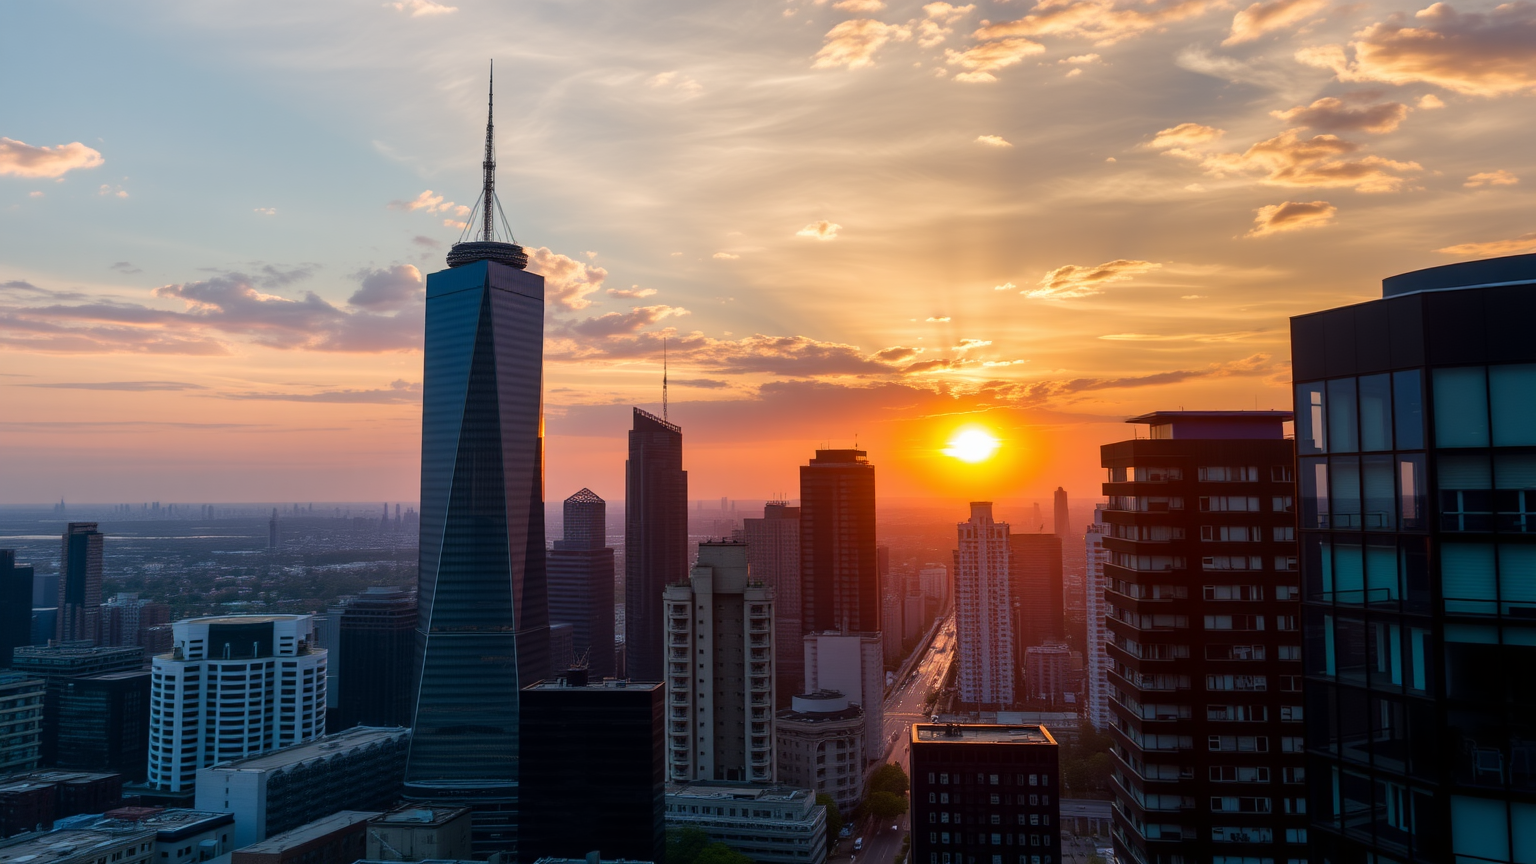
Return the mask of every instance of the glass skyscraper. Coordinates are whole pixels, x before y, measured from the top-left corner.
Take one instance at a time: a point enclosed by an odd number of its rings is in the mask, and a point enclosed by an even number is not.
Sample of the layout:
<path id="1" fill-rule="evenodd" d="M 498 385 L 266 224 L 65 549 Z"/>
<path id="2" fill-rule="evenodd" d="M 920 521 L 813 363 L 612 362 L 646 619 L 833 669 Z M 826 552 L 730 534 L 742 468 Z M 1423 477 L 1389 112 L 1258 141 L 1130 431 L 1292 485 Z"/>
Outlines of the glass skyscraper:
<path id="1" fill-rule="evenodd" d="M 626 677 L 639 681 L 663 681 L 663 629 L 662 594 L 666 586 L 688 577 L 687 473 L 682 467 L 682 433 L 679 426 L 635 407 L 626 466 L 625 631 Z"/>
<path id="2" fill-rule="evenodd" d="M 1515 862 L 1536 860 L 1536 346 L 1529 329 L 1536 312 L 1536 254 L 1442 266 L 1385 279 L 1382 299 L 1292 318 L 1305 637 L 1307 764 L 1313 855 L 1321 862 Z"/>

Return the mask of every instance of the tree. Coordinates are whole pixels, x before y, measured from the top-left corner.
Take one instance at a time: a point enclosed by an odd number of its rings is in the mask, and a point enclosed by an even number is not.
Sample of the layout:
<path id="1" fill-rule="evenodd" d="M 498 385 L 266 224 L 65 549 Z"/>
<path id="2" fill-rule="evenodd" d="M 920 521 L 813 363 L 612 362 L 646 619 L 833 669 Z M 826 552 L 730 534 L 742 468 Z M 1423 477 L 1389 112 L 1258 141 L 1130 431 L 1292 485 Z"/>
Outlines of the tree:
<path id="1" fill-rule="evenodd" d="M 722 842 L 714 842 L 705 847 L 698 856 L 691 864 L 753 864 L 752 860 L 740 852 L 731 848 Z"/>
<path id="2" fill-rule="evenodd" d="M 830 795 L 823 793 L 817 793 L 815 800 L 816 804 L 824 806 L 826 813 L 827 837 L 827 844 L 829 853 L 835 846 L 839 835 L 844 825 L 844 819 L 835 801 Z"/>
<path id="3" fill-rule="evenodd" d="M 898 763 L 888 763 L 878 767 L 871 776 L 868 787 L 871 792 L 887 792 L 904 798 L 908 794 L 910 783 L 908 776 Z"/>
<path id="4" fill-rule="evenodd" d="M 710 842 L 708 836 L 703 830 L 696 828 L 680 828 L 666 831 L 666 861 L 670 864 L 693 864 Z"/>
<path id="5" fill-rule="evenodd" d="M 868 796 L 865 802 L 868 813 L 876 819 L 882 822 L 905 814 L 909 808 L 905 797 L 886 791 L 875 791 Z"/>

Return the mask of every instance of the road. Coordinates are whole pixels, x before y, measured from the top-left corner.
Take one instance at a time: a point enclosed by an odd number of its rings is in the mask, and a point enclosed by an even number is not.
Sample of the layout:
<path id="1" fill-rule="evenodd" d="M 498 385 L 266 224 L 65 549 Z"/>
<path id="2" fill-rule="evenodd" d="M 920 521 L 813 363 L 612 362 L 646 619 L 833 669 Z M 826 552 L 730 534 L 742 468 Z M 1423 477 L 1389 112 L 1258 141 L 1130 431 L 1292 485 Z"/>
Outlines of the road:
<path id="1" fill-rule="evenodd" d="M 886 699 L 884 707 L 885 756 L 876 763 L 895 762 L 910 774 L 909 729 L 912 723 L 929 719 L 925 696 L 940 686 L 952 662 L 954 646 L 954 620 L 952 615 L 940 628 L 924 656 L 906 680 L 898 681 Z M 875 864 L 891 864 L 901 847 L 902 840 L 909 828 L 908 815 L 882 824 L 868 823 L 854 827 L 855 836 L 864 836 L 864 850 L 852 855 L 851 860 Z M 852 845 L 845 840 L 832 860 L 847 860 Z"/>

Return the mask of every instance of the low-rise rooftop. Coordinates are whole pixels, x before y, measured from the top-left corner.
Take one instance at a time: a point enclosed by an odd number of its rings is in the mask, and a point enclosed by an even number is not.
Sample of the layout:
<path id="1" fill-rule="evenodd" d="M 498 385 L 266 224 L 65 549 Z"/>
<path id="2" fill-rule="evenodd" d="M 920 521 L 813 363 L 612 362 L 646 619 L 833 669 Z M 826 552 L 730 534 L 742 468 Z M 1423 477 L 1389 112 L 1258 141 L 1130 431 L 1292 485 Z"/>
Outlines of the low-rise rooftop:
<path id="1" fill-rule="evenodd" d="M 258 772 L 278 770 L 311 760 L 325 758 L 348 749 L 386 741 L 408 734 L 410 730 L 403 727 L 371 727 L 359 726 L 279 750 L 257 756 L 215 764 L 208 770 Z"/>
<path id="2" fill-rule="evenodd" d="M 154 835 L 153 829 L 137 828 L 128 830 L 92 828 L 72 829 L 18 835 L 6 840 L 0 840 L 0 864 L 48 864 L 92 857 L 91 850 L 98 849 L 108 850 L 128 842 L 149 841 Z"/>
<path id="3" fill-rule="evenodd" d="M 788 786 L 742 783 L 727 781 L 695 781 L 688 783 L 669 786 L 666 791 L 667 795 L 724 800 L 748 800 L 766 802 L 794 802 L 804 800 L 810 796 L 810 791 L 802 788 Z"/>
<path id="4" fill-rule="evenodd" d="M 452 821 L 469 812 L 469 808 L 407 804 L 386 813 L 377 821 L 392 824 L 404 824 L 428 826 L 442 825 Z"/>
<path id="5" fill-rule="evenodd" d="M 1036 725 L 931 724 L 917 723 L 912 726 L 912 742 L 975 743 L 999 743 L 1055 746 L 1057 742 L 1045 727 Z"/>
<path id="6" fill-rule="evenodd" d="M 276 854 L 311 841 L 323 838 L 333 833 L 376 818 L 382 814 L 375 812 L 344 810 L 257 842 L 235 851 L 250 854 Z"/>

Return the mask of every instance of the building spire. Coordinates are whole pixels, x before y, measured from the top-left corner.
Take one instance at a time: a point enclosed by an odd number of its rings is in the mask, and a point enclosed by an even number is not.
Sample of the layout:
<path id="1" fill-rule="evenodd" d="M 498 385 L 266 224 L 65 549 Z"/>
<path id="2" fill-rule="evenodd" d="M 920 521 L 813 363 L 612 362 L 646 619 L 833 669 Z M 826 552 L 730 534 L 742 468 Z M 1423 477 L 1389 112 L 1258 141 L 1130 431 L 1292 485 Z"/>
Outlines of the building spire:
<path id="1" fill-rule="evenodd" d="M 480 224 L 473 228 L 475 215 L 473 211 L 463 225 L 459 241 L 453 245 L 447 257 L 449 267 L 457 267 L 477 261 L 488 260 L 508 265 L 517 269 L 526 269 L 527 253 L 517 242 L 511 231 L 504 211 L 502 215 L 504 241 L 496 238 L 495 214 L 501 210 L 495 191 L 494 93 L 494 64 L 492 60 L 490 84 L 488 88 L 487 122 L 483 163 L 483 188 L 476 205 L 479 209 Z"/>
<path id="2" fill-rule="evenodd" d="M 664 336 L 664 364 L 663 387 L 662 401 L 663 413 L 663 420 L 669 422 L 668 413 L 668 386 L 667 363 L 667 338 Z"/>
<path id="3" fill-rule="evenodd" d="M 485 150 L 483 165 L 483 188 L 482 192 L 483 210 L 483 242 L 494 242 L 494 208 L 495 164 L 493 115 L 494 103 L 494 63 L 492 59 L 488 97 L 488 109 Z"/>

